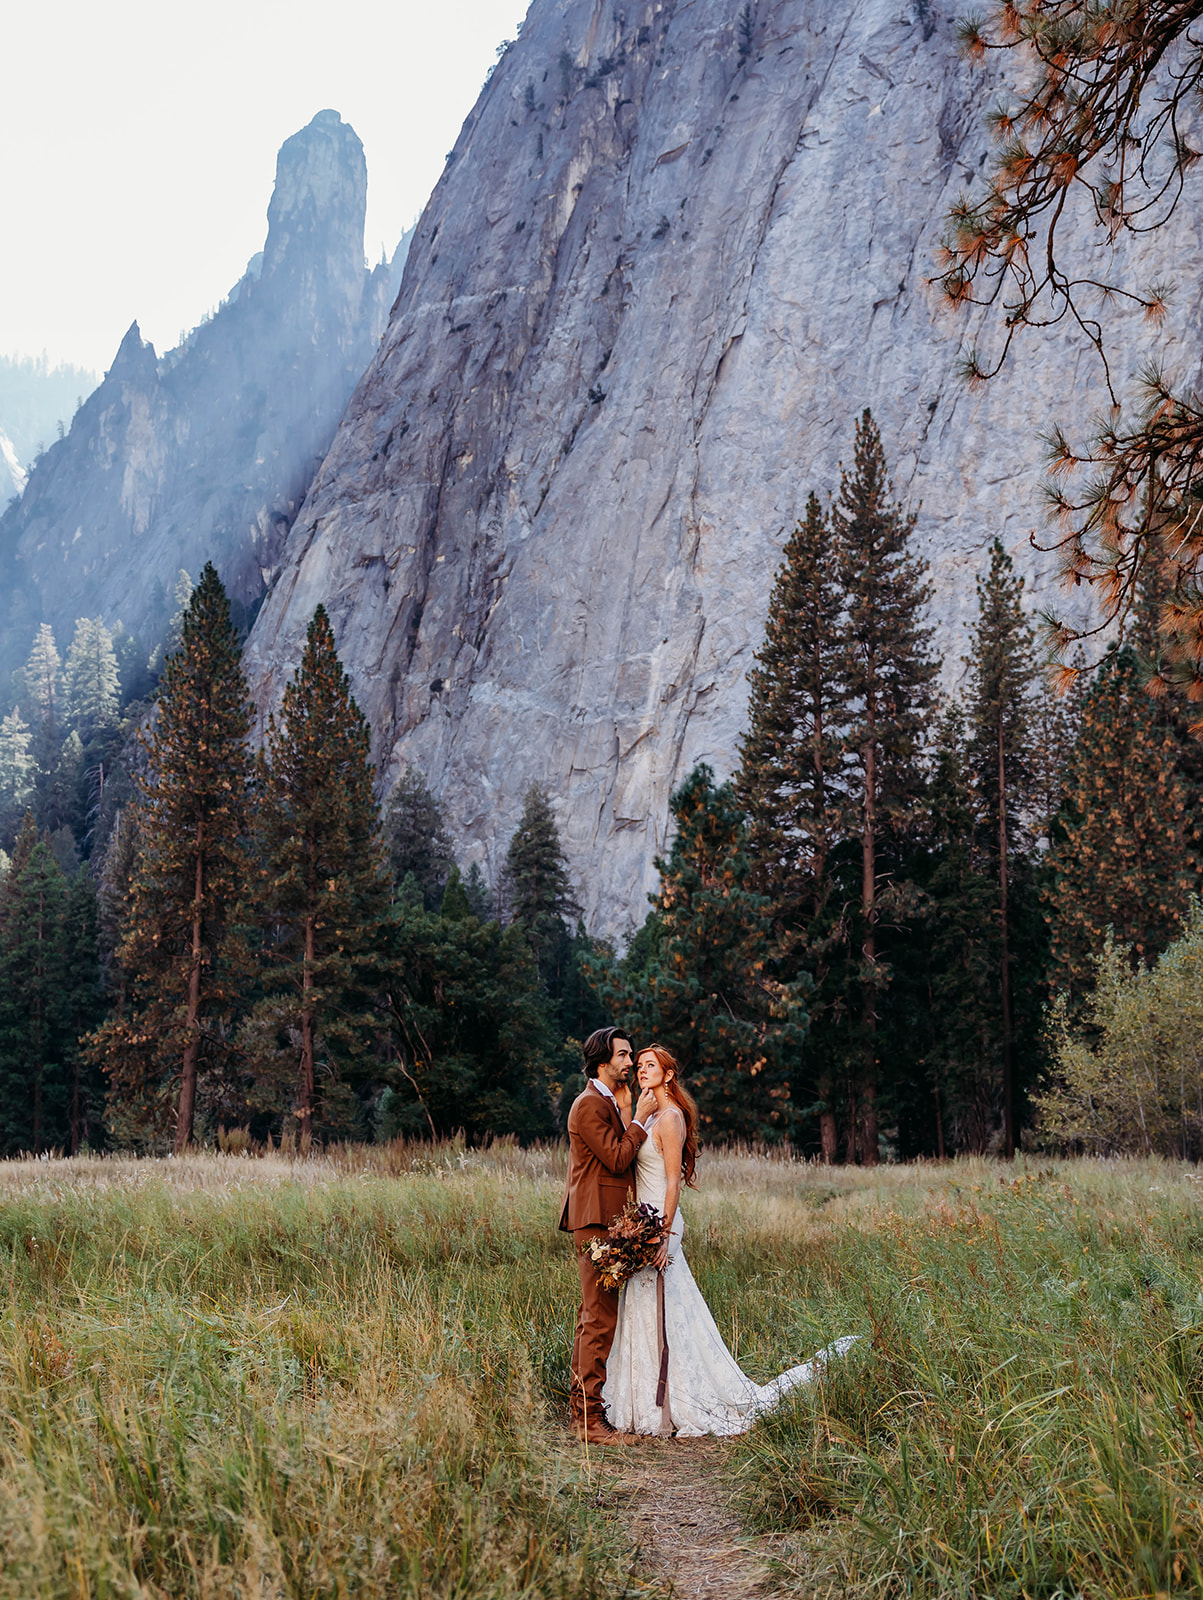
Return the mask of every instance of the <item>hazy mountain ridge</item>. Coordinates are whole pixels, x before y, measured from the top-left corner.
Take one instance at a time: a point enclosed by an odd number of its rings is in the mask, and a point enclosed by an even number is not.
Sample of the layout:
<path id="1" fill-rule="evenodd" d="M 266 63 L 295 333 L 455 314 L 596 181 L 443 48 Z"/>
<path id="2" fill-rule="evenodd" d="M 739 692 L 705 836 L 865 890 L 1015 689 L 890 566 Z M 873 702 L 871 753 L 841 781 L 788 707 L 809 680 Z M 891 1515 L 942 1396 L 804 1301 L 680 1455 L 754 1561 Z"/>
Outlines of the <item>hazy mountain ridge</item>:
<path id="1" fill-rule="evenodd" d="M 39 451 L 51 443 L 68 424 L 82 400 L 97 385 L 96 373 L 67 363 L 50 366 L 47 356 L 37 357 L 0 357 L 0 433 L 8 439 L 14 456 L 21 468 L 27 470 Z M 0 509 L 11 491 L 3 475 L 4 467 L 0 462 Z"/>
<path id="2" fill-rule="evenodd" d="M 47 619 L 63 637 L 77 616 L 99 614 L 153 640 L 168 618 L 176 575 L 215 560 L 234 598 L 250 608 L 262 594 L 296 511 L 385 324 L 394 289 L 388 264 L 367 270 L 362 255 L 367 170 L 359 139 L 334 111 L 324 111 L 280 149 L 264 251 L 219 310 L 162 360 L 132 325 L 103 381 L 74 416 L 67 437 L 50 446 L 33 471 L 22 499 L 0 519 L 0 556 L 9 597 L 2 631 L 6 666 L 22 658 L 36 622 Z"/>

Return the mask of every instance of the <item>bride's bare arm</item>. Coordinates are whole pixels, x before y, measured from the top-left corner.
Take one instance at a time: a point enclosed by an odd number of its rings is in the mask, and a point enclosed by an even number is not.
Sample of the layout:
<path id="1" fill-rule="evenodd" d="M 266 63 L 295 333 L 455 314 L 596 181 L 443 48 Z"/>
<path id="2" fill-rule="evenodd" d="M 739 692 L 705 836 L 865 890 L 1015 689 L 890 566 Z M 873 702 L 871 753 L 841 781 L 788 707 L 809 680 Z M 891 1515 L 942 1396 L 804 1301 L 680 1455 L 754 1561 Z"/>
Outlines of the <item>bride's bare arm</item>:
<path id="1" fill-rule="evenodd" d="M 664 1208 L 665 1236 L 653 1264 L 660 1270 L 667 1264 L 669 1253 L 668 1235 L 674 1221 L 682 1186 L 685 1125 L 683 1115 L 672 1105 L 656 1122 L 655 1135 L 664 1160 L 667 1182 Z"/>

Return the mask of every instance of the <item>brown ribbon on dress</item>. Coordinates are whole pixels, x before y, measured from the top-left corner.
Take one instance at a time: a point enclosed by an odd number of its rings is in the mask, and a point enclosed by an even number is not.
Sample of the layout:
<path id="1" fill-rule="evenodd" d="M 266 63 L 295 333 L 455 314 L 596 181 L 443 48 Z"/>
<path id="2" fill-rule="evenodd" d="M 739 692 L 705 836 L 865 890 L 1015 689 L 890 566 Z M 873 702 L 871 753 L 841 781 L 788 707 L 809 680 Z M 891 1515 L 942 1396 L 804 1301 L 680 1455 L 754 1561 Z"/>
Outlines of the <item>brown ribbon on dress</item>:
<path id="1" fill-rule="evenodd" d="M 660 1349 L 660 1363 L 658 1384 L 656 1394 L 656 1404 L 665 1412 L 664 1421 L 671 1432 L 671 1422 L 668 1414 L 667 1399 L 669 1352 L 666 1329 L 664 1277 L 662 1271 L 657 1273 L 657 1318 Z"/>

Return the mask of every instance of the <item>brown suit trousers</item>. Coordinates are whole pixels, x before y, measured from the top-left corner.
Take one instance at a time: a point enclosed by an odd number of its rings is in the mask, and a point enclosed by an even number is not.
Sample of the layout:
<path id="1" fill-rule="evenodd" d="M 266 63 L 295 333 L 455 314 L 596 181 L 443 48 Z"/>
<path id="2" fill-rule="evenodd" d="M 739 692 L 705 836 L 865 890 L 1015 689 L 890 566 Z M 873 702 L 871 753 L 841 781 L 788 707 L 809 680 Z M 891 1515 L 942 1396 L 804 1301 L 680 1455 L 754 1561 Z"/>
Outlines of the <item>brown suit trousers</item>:
<path id="1" fill-rule="evenodd" d="M 575 1101 L 568 1117 L 570 1159 L 560 1229 L 573 1232 L 582 1291 L 571 1362 L 570 1406 L 575 1419 L 603 1419 L 602 1389 L 617 1319 L 619 1292 L 602 1287 L 586 1248 L 590 1239 L 604 1236 L 612 1219 L 620 1212 L 634 1186 L 634 1163 L 646 1133 L 641 1127 L 625 1127 L 615 1104 L 591 1084 Z"/>

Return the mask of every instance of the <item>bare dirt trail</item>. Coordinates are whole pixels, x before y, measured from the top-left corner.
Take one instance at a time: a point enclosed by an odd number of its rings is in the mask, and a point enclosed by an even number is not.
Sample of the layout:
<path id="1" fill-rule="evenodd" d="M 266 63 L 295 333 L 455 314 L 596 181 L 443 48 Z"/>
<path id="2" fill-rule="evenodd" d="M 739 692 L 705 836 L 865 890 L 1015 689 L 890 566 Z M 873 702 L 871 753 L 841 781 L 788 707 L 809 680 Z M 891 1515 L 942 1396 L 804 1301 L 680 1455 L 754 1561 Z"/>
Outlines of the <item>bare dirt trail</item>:
<path id="1" fill-rule="evenodd" d="M 632 1575 L 660 1580 L 676 1600 L 770 1600 L 781 1592 L 774 1584 L 767 1557 L 767 1542 L 746 1531 L 731 1506 L 731 1493 L 724 1476 L 728 1445 L 716 1438 L 651 1440 L 629 1448 L 611 1448 L 594 1458 L 599 1506 L 623 1518 L 639 1547 Z"/>

